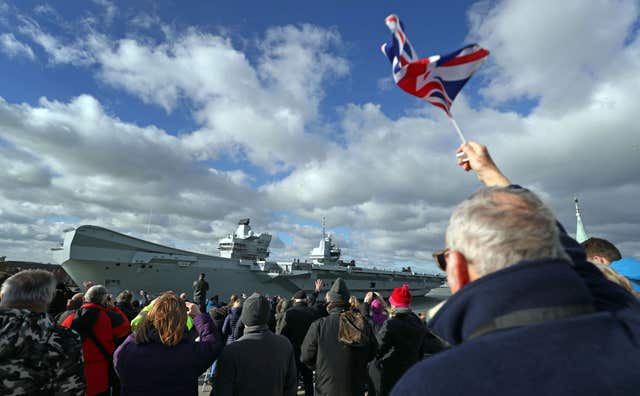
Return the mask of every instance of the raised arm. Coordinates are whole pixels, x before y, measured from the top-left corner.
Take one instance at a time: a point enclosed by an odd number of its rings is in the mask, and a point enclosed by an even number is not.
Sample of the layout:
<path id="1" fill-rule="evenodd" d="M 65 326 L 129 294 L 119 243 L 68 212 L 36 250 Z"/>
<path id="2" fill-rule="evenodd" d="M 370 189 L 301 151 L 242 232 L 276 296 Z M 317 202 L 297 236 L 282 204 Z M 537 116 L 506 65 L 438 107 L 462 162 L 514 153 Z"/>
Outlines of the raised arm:
<path id="1" fill-rule="evenodd" d="M 363 300 L 363 302 L 360 306 L 360 311 L 363 316 L 369 318 L 370 316 L 370 309 L 371 303 L 374 297 L 374 293 L 372 292 L 368 292 L 365 296 Z"/>
<path id="2" fill-rule="evenodd" d="M 488 187 L 497 186 L 507 187 L 512 183 L 509 180 L 501 171 L 494 162 L 489 153 L 486 146 L 472 141 L 462 144 L 456 152 L 465 154 L 466 160 L 459 159 L 458 164 L 466 171 L 474 170 L 479 180 Z"/>
<path id="3" fill-rule="evenodd" d="M 203 372 L 217 359 L 221 352 L 223 347 L 222 339 L 215 326 L 210 316 L 206 313 L 201 313 L 197 305 L 192 303 L 187 302 L 188 312 L 189 316 L 193 318 L 194 326 L 200 337 L 200 342 L 193 343 L 193 347 L 191 352 L 192 356 L 192 365 Z"/>
<path id="4" fill-rule="evenodd" d="M 323 286 L 323 282 L 320 278 L 315 281 L 314 287 L 315 285 L 314 291 L 311 295 L 309 299 L 310 306 L 311 305 L 315 305 L 320 292 Z"/>

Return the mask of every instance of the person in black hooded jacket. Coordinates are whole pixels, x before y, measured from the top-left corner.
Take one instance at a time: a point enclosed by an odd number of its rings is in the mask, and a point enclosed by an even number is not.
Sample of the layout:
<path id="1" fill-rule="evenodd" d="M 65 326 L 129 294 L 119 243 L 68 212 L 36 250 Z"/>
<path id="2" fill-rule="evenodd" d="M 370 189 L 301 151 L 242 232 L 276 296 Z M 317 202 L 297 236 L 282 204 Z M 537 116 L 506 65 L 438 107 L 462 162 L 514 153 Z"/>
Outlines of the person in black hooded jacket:
<path id="1" fill-rule="evenodd" d="M 268 327 L 268 320 L 270 309 L 269 301 L 262 295 L 255 293 L 245 301 L 241 315 L 241 320 L 245 326 L 244 335 L 234 342 L 226 346 L 217 363 L 215 396 L 249 396 L 254 395 L 277 396 L 295 396 L 297 381 L 294 349 L 291 344 L 285 337 L 273 334 Z"/>
<path id="2" fill-rule="evenodd" d="M 422 359 L 425 353 L 424 346 L 428 330 L 415 313 L 411 311 L 410 305 L 412 298 L 408 285 L 406 284 L 401 287 L 395 289 L 389 299 L 392 315 L 389 319 L 385 321 L 376 335 L 379 346 L 375 360 L 369 364 L 369 374 L 372 382 L 369 391 L 369 396 L 387 396 L 394 385 L 411 366 Z"/>
<path id="3" fill-rule="evenodd" d="M 305 365 L 300 360 L 301 350 L 301 346 L 311 324 L 317 319 L 317 315 L 308 305 L 306 292 L 301 290 L 295 293 L 293 306 L 284 312 L 278 329 L 280 334 L 288 338 L 293 345 L 297 364 L 298 374 L 303 379 L 305 394 L 307 396 L 313 396 L 313 372 Z"/>
<path id="4" fill-rule="evenodd" d="M 370 323 L 358 313 L 353 313 L 348 309 L 349 291 L 343 279 L 337 278 L 326 296 L 328 315 L 313 322 L 310 327 L 304 339 L 301 349 L 301 361 L 316 372 L 316 383 L 315 388 L 316 396 L 353 396 L 364 395 L 367 381 L 367 363 L 374 358 L 377 347 L 377 343 Z"/>

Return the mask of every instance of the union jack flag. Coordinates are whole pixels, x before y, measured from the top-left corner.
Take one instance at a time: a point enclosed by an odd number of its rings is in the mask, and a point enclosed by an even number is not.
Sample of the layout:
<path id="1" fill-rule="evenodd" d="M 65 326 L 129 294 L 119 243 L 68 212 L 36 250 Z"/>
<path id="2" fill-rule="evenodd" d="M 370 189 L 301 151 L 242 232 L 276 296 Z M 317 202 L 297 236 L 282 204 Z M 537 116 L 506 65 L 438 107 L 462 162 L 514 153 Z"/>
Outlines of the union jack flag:
<path id="1" fill-rule="evenodd" d="M 465 84 L 489 54 L 489 51 L 476 44 L 470 44 L 445 56 L 435 55 L 420 60 L 404 32 L 404 26 L 396 15 L 391 14 L 384 20 L 391 32 L 392 36 L 391 42 L 381 45 L 381 50 L 388 58 L 391 63 L 394 80 L 399 87 L 408 93 L 423 99 L 445 111 L 451 117 L 450 110 L 453 101 Z"/>

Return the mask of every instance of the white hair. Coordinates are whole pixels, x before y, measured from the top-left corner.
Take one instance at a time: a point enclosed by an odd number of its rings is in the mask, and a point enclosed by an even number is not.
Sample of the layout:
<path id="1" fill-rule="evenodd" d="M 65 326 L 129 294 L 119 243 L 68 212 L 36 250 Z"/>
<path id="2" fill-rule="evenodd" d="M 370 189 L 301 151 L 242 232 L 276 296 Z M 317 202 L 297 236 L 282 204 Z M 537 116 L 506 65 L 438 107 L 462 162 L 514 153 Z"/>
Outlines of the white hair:
<path id="1" fill-rule="evenodd" d="M 519 188 L 491 187 L 481 189 L 459 205 L 452 214 L 446 234 L 449 249 L 461 252 L 479 275 L 483 276 L 515 264 L 521 261 L 545 258 L 557 258 L 570 260 L 560 242 L 558 225 L 551 210 L 533 193 L 528 190 Z"/>
<path id="2" fill-rule="evenodd" d="M 6 279 L 2 285 L 0 292 L 0 306 L 6 307 L 10 306 L 14 307 L 25 306 L 36 304 L 41 304 L 48 305 L 53 299 L 56 288 L 56 280 L 51 272 L 43 270 L 23 270 Z"/>
<path id="3" fill-rule="evenodd" d="M 89 288 L 85 294 L 84 299 L 86 302 L 103 305 L 104 304 L 108 294 L 107 289 L 102 285 L 94 285 Z"/>

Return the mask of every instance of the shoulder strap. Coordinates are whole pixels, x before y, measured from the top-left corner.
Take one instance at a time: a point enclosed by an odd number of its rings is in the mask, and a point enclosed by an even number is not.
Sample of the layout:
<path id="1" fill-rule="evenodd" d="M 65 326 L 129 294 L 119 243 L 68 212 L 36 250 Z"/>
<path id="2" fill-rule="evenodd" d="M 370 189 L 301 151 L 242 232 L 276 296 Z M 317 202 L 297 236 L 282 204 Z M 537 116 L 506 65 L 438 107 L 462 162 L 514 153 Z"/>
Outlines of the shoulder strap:
<path id="1" fill-rule="evenodd" d="M 82 313 L 82 309 L 75 310 L 76 318 L 79 319 L 82 317 L 86 317 L 90 318 L 83 324 L 82 330 L 84 330 L 82 334 L 83 338 L 90 338 L 103 355 L 108 362 L 112 361 L 112 356 L 106 349 L 98 340 L 93 331 L 94 326 L 97 321 L 100 314 L 99 310 L 96 314 L 92 312 L 92 314 Z M 105 313 L 108 311 L 104 311 Z"/>
<path id="2" fill-rule="evenodd" d="M 116 385 L 113 384 L 118 384 L 118 378 L 115 369 L 113 361 L 113 355 L 107 351 L 103 344 L 99 341 L 91 329 L 87 335 L 92 341 L 96 346 L 103 356 L 106 361 L 108 365 L 108 370 L 109 386 L 111 387 Z"/>
<path id="3" fill-rule="evenodd" d="M 112 355 L 111 355 L 97 338 L 93 332 L 92 331 L 88 333 L 88 338 L 90 338 L 103 355 L 103 356 L 107 361 L 108 362 L 112 362 Z"/>
<path id="4" fill-rule="evenodd" d="M 471 334 L 470 339 L 498 330 L 535 325 L 550 321 L 575 317 L 595 312 L 594 307 L 590 304 L 584 305 L 571 305 L 537 308 L 515 311 L 508 314 L 497 317 L 491 321 L 479 327 Z"/>

